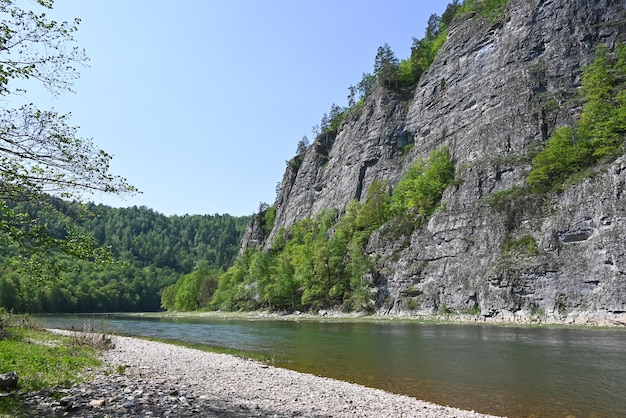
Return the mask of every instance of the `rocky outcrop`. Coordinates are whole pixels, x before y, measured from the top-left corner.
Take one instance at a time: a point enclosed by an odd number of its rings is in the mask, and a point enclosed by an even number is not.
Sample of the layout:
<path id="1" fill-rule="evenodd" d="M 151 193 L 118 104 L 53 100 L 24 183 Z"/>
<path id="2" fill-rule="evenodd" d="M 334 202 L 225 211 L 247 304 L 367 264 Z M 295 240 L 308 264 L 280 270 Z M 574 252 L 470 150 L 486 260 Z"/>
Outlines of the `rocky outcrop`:
<path id="1" fill-rule="evenodd" d="M 626 322 L 626 169 L 626 163 L 622 157 L 559 195 L 536 196 L 523 192 L 533 150 L 541 146 L 556 127 L 576 122 L 582 103 L 576 99 L 584 65 L 592 61 L 596 47 L 603 42 L 610 49 L 626 38 L 626 3 L 621 0 L 509 0 L 504 18 L 493 23 L 474 15 L 461 15 L 450 26 L 446 43 L 410 98 L 378 86 L 361 109 L 352 110 L 336 135 L 310 147 L 300 165 L 287 168 L 275 205 L 277 218 L 265 245 L 269 246 L 278 229 L 330 207 L 342 211 L 351 200 L 362 198 L 372 180 L 384 178 L 393 186 L 412 163 L 443 144 L 449 148 L 457 170 L 457 181 L 444 192 L 442 209 L 407 237 L 395 235 L 388 224 L 373 234 L 366 249 L 374 263 L 371 282 L 380 312 L 473 313 L 488 318 L 512 318 L 588 322 L 598 320 Z M 407 155 L 404 151 L 409 143 L 415 143 Z"/>
<path id="2" fill-rule="evenodd" d="M 403 96 L 378 87 L 371 95 L 368 101 L 360 108 L 348 114 L 337 134 L 321 136 L 308 150 L 300 166 L 288 165 L 280 187 L 276 202 L 276 221 L 267 241 L 269 246 L 280 226 L 288 227 L 298 220 L 314 215 L 327 208 L 345 209 L 346 205 L 354 199 L 361 199 L 374 179 L 386 178 L 392 184 L 397 181 L 401 173 L 397 163 L 402 159 L 402 148 L 414 139 L 404 128 L 410 100 Z"/>

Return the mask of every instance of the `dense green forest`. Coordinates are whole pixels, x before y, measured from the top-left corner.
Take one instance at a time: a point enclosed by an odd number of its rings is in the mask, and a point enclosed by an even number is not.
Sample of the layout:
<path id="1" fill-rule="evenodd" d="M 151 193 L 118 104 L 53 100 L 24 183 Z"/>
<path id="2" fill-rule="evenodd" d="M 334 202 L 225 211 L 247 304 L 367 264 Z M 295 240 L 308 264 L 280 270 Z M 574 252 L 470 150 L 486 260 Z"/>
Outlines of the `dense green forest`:
<path id="1" fill-rule="evenodd" d="M 93 245 L 98 248 L 107 248 L 111 259 L 100 263 L 77 259 L 58 252 L 46 253 L 45 257 L 54 259 L 46 266 L 59 266 L 58 270 L 44 279 L 21 267 L 23 256 L 15 245 L 0 244 L 0 307 L 18 312 L 60 312 L 151 311 L 160 309 L 162 289 L 198 267 L 218 272 L 230 266 L 238 253 L 241 236 L 251 218 L 226 215 L 165 216 L 145 207 L 118 209 L 100 205 L 88 205 L 85 212 L 79 205 L 49 198 L 57 210 L 51 211 L 47 205 L 34 204 L 24 201 L 11 205 L 16 212 L 29 212 L 54 235 L 64 238 L 67 226 L 58 213 L 68 213 L 75 228 L 82 234 L 93 237 Z"/>

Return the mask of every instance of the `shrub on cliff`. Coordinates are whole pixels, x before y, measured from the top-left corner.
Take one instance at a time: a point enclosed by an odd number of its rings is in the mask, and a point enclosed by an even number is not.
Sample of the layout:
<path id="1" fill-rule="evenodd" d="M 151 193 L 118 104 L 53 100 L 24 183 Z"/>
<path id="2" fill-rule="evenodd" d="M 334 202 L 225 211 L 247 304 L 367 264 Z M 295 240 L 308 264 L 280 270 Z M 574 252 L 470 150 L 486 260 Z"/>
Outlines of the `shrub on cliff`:
<path id="1" fill-rule="evenodd" d="M 626 135 L 626 45 L 619 43 L 614 54 L 610 54 L 603 44 L 598 47 L 594 61 L 584 69 L 581 92 L 584 104 L 582 113 L 575 127 L 560 127 L 553 132 L 546 146 L 533 160 L 533 167 L 528 177 L 528 183 L 535 192 L 545 192 L 551 190 L 560 190 L 571 176 L 582 172 L 595 164 L 610 161 L 622 154 Z"/>
<path id="2" fill-rule="evenodd" d="M 413 210 L 424 217 L 431 214 L 440 200 L 444 190 L 452 181 L 454 177 L 454 168 L 447 147 L 442 147 L 430 153 L 426 161 L 420 160 L 414 164 L 394 188 L 391 200 L 391 212 L 396 216 L 400 216 L 408 211 Z"/>

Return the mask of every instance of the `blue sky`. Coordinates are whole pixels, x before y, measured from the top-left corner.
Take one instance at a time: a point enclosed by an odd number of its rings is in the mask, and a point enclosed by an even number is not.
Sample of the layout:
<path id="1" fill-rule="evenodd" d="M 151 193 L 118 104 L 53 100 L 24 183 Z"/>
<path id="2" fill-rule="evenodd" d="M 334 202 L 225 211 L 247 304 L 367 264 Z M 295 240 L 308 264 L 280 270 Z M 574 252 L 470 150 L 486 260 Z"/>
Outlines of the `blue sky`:
<path id="1" fill-rule="evenodd" d="M 97 146 L 114 155 L 111 167 L 113 173 L 123 176 L 144 193 L 122 199 L 116 196 L 92 195 L 88 200 L 116 207 L 145 206 L 167 215 L 228 213 L 239 216 L 255 213 L 260 202 L 274 203 L 276 183 L 281 181 L 287 160 L 294 155 L 298 141 L 305 135 L 312 141 L 311 129 L 334 104 L 345 106 L 349 86 L 358 83 L 363 73 L 372 71 L 377 48 L 387 42 L 400 59 L 408 57 L 413 37 L 422 38 L 430 13 L 442 14 L 449 1 L 387 0 L 177 0 L 56 0 L 54 10 L 46 13 L 55 20 L 70 20 L 78 16 L 82 21 L 75 36 L 79 46 L 85 48 L 90 59 L 89 67 L 81 69 L 81 77 L 75 84 L 76 94 L 66 93 L 59 98 L 33 91 L 30 99 L 42 107 L 72 113 L 71 123 L 80 127 L 80 136 L 93 139 Z"/>

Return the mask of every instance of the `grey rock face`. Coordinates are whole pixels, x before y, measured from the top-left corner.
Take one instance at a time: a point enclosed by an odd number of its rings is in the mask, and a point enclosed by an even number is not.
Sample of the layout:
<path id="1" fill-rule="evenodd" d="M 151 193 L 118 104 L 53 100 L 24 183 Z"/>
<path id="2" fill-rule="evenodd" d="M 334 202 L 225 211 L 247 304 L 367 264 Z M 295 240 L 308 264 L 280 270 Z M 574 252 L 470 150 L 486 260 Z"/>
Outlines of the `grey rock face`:
<path id="1" fill-rule="evenodd" d="M 335 208 L 342 211 L 350 201 L 363 197 L 371 182 L 380 178 L 386 178 L 392 184 L 397 182 L 400 172 L 398 165 L 401 159 L 402 147 L 412 140 L 411 136 L 404 131 L 404 126 L 409 100 L 379 88 L 373 92 L 361 111 L 348 114 L 337 134 L 319 138 L 308 150 L 300 167 L 288 166 L 283 178 L 275 205 L 277 213 L 274 228 L 267 241 L 269 245 L 281 226 L 288 227 L 298 220 L 315 215 L 325 208 Z"/>
<path id="2" fill-rule="evenodd" d="M 424 225 L 406 237 L 392 237 L 386 225 L 372 235 L 367 250 L 376 267 L 370 279 L 380 312 L 456 313 L 479 313 L 484 317 L 590 322 L 615 321 L 626 322 L 626 162 L 622 158 L 559 195 L 541 196 L 497 193 L 524 186 L 531 162 L 530 152 L 545 142 L 555 127 L 576 122 L 582 104 L 576 100 L 584 65 L 592 61 L 596 47 L 603 42 L 611 50 L 618 41 L 626 41 L 626 3 L 621 0 L 510 0 L 503 20 L 492 24 L 476 16 L 459 16 L 449 29 L 448 38 L 429 70 L 423 75 L 413 97 L 406 98 L 378 86 L 360 112 L 349 113 L 336 136 L 311 145 L 299 168 L 287 167 L 276 203 L 277 216 L 274 228 L 265 242 L 267 248 L 279 228 L 286 227 L 327 207 L 342 211 L 352 199 L 361 199 L 372 180 L 384 178 L 393 186 L 414 161 L 442 145 L 449 147 L 456 166 L 458 182 L 444 193 L 442 208 Z M 403 145 L 415 143 L 407 156 L 402 153 Z M 517 248 L 514 244 L 524 242 L 529 246 Z"/>

